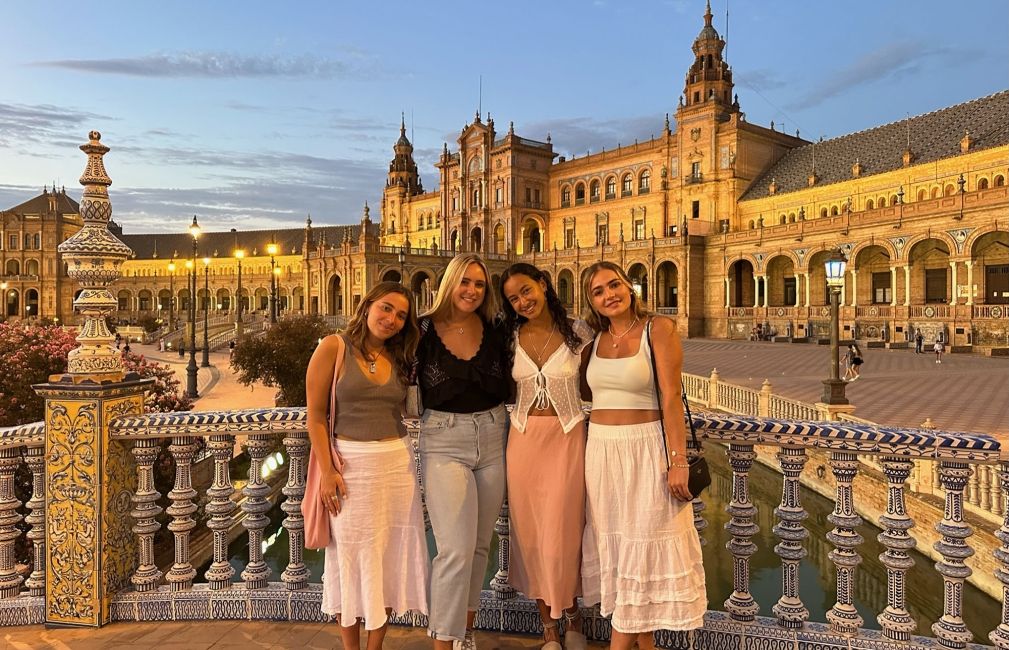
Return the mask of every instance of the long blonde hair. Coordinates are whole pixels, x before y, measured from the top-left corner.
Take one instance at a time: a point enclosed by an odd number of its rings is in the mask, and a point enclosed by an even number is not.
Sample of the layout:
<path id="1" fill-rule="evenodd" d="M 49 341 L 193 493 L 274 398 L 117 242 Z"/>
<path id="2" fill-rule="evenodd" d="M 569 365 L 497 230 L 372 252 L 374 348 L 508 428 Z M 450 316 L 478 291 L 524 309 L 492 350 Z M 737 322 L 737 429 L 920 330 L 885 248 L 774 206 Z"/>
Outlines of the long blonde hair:
<path id="1" fill-rule="evenodd" d="M 631 297 L 631 310 L 635 317 L 643 320 L 652 314 L 637 294 L 630 279 L 622 268 L 613 262 L 605 261 L 599 261 L 594 263 L 588 268 L 583 276 L 582 294 L 588 310 L 585 320 L 595 331 L 601 331 L 609 328 L 610 322 L 609 318 L 598 314 L 592 304 L 591 295 L 591 285 L 593 277 L 601 270 L 609 270 L 614 272 L 622 282 L 629 288 Z"/>
<path id="2" fill-rule="evenodd" d="M 394 365 L 400 378 L 408 377 L 412 366 L 420 336 L 413 298 L 410 291 L 398 282 L 384 281 L 375 285 L 358 305 L 352 318 L 343 333 L 355 348 L 365 353 L 364 342 L 368 332 L 367 317 L 370 306 L 386 295 L 394 293 L 404 296 L 408 303 L 408 314 L 403 327 L 397 334 L 385 341 L 384 345 L 394 360 Z"/>
<path id="3" fill-rule="evenodd" d="M 452 305 L 452 294 L 461 283 L 467 268 L 472 264 L 478 264 L 485 276 L 486 283 L 483 302 L 477 310 L 478 315 L 486 322 L 491 322 L 497 314 L 498 310 L 496 295 L 491 284 L 491 276 L 484 260 L 477 253 L 462 253 L 457 255 L 449 262 L 442 280 L 439 286 L 431 309 L 421 316 L 437 320 L 446 316 Z"/>

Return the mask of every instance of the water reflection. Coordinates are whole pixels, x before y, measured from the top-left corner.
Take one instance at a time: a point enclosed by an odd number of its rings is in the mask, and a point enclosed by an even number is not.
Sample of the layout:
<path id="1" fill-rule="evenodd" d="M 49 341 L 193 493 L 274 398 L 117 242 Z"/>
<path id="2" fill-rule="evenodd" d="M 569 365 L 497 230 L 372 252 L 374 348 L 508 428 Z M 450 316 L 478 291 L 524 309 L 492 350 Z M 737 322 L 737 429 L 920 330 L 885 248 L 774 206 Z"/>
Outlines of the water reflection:
<path id="1" fill-rule="evenodd" d="M 782 478 L 778 473 L 755 462 L 750 474 L 750 496 L 759 510 L 755 520 L 761 530 L 753 539 L 758 551 L 750 558 L 750 588 L 763 616 L 773 616 L 771 609 L 781 595 L 781 563 L 773 548 L 780 540 L 771 532 L 775 522 L 773 511 L 780 501 Z M 808 553 L 799 566 L 799 596 L 810 611 L 810 620 L 825 621 L 825 614 L 836 601 L 836 572 L 827 554 L 834 548 L 825 538 L 832 526 L 826 518 L 833 510 L 833 502 L 806 488 L 801 488 L 801 501 L 809 516 L 804 523 L 809 535 L 804 545 Z M 709 609 L 720 610 L 733 589 L 732 557 L 725 547 L 730 537 L 723 527 L 730 520 L 724 508 L 731 498 L 731 473 L 724 452 L 718 447 L 710 446 L 708 456 L 714 481 L 704 498 L 708 527 L 702 534 L 706 542 L 704 553 Z M 866 541 L 857 549 L 863 559 L 856 572 L 854 604 L 868 629 L 880 629 L 875 617 L 885 609 L 887 600 L 886 570 L 877 557 L 886 550 L 876 539 L 880 529 L 865 523 L 858 531 Z M 933 561 L 916 552 L 913 556 L 916 564 L 906 577 L 908 609 L 918 624 L 918 634 L 932 637 L 931 626 L 942 614 L 943 585 Z M 967 583 L 964 590 L 964 619 L 975 640 L 987 642 L 987 634 L 996 627 L 1001 615 L 1000 603 Z M 276 504 L 269 514 L 270 525 L 264 533 L 265 560 L 272 571 L 271 580 L 278 581 L 288 562 L 289 538 L 281 523 L 285 515 Z M 247 538 L 243 535 L 229 546 L 230 561 L 236 572 L 236 582 L 247 560 Z M 305 562 L 311 572 L 311 582 L 319 582 L 323 572 L 324 551 L 305 550 Z M 485 582 L 486 589 L 497 570 L 497 535 L 493 539 Z M 935 523 L 918 521 L 916 530 Z M 433 539 L 428 531 L 429 548 L 434 549 Z M 201 577 L 209 566 L 209 562 L 199 570 Z"/>

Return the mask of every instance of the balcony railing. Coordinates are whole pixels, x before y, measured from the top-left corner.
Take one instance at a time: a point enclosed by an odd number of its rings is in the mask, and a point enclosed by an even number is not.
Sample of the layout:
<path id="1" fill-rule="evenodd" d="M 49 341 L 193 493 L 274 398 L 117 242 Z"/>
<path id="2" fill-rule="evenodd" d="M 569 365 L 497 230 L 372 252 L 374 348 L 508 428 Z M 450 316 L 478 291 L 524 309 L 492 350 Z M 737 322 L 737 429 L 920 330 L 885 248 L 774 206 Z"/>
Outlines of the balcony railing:
<path id="1" fill-rule="evenodd" d="M 703 173 L 697 173 L 695 174 L 691 174 L 684 177 L 684 184 L 689 185 L 703 183 Z"/>
<path id="2" fill-rule="evenodd" d="M 935 566 L 944 587 L 932 596 L 943 603 L 942 614 L 931 627 L 941 647 L 965 649 L 972 638 L 963 621 L 963 583 L 972 571 L 963 561 L 971 555 L 973 530 L 962 517 L 971 475 L 979 473 L 1000 482 L 998 496 L 1003 508 L 1009 493 L 1009 461 L 1000 458 L 1000 443 L 988 436 L 881 427 L 859 423 L 816 422 L 818 414 L 793 401 L 772 397 L 770 391 L 731 386 L 710 378 L 686 375 L 683 384 L 691 400 L 746 414 L 765 412 L 800 415 L 801 419 L 695 413 L 692 420 L 706 440 L 723 444 L 731 471 L 731 497 L 725 505 L 733 587 L 725 596 L 724 612 L 709 613 L 705 626 L 694 635 L 694 648 L 737 647 L 772 647 L 933 648 L 935 641 L 910 635 L 918 626 L 906 609 L 910 576 L 933 567 L 907 562 L 915 525 L 906 508 L 907 482 L 917 463 L 933 463 L 945 505 L 943 518 L 935 523 L 940 557 Z M 258 410 L 134 415 L 114 418 L 109 426 L 113 447 L 128 450 L 135 462 L 135 488 L 130 496 L 136 557 L 122 559 L 133 567 L 128 587 L 110 595 L 111 620 L 136 621 L 233 619 L 321 621 L 321 586 L 305 565 L 302 508 L 309 445 L 304 408 L 278 408 Z M 64 557 L 46 546 L 45 440 L 62 434 L 37 423 L 0 430 L 0 494 L 9 495 L 0 500 L 0 606 L 8 622 L 37 623 L 43 621 L 47 557 Z M 861 518 L 855 510 L 861 498 L 852 486 L 860 471 L 859 459 L 875 459 L 888 493 L 879 539 L 886 551 L 879 557 L 886 569 L 886 606 L 877 612 L 882 633 L 862 630 L 866 621 L 852 603 L 858 574 Z M 781 502 L 773 514 L 782 574 L 781 593 L 777 603 L 758 603 L 749 583 L 759 511 L 751 499 L 749 481 L 758 446 L 774 446 L 781 471 Z M 495 528 L 500 537 L 497 574 L 481 601 L 478 627 L 507 632 L 535 632 L 538 622 L 518 613 L 535 612 L 534 604 L 518 596 L 507 584 L 508 520 L 505 508 Z M 808 541 L 799 482 L 809 459 L 825 453 L 825 470 L 833 475 L 834 509 L 825 539 Z M 264 559 L 264 534 L 269 522 L 271 488 L 264 477 L 264 465 L 287 471 L 280 508 L 289 542 L 285 569 L 276 577 Z M 166 495 L 175 555 L 170 568 L 156 565 L 154 550 L 163 496 L 154 489 L 154 466 L 164 440 L 176 466 L 173 489 Z M 808 552 L 824 555 L 815 561 L 833 563 L 837 590 L 826 610 L 798 598 L 799 564 Z M 1004 544 L 993 552 L 996 575 L 1004 586 L 1002 608 L 1009 615 L 1009 514 L 995 533 Z M 23 461 L 34 478 L 25 534 L 17 528 L 22 519 L 13 495 L 14 474 Z M 191 465 L 200 441 L 210 450 L 216 470 L 203 498 L 191 481 Z M 237 576 L 228 553 L 228 534 L 240 513 L 248 544 L 243 570 Z M 214 540 L 210 567 L 199 576 L 190 551 L 190 541 L 199 533 Z M 237 442 L 249 455 L 248 481 L 236 489 L 229 477 Z M 24 579 L 15 563 L 14 546 L 23 534 L 32 549 L 32 564 Z M 586 629 L 594 639 L 606 638 L 610 627 L 597 613 L 586 609 Z M 1009 648 L 1009 619 L 1006 614 L 988 638 L 1001 649 Z M 666 631 L 656 635 L 660 647 L 679 646 L 683 635 Z M 703 538 L 707 526 L 701 501 L 694 501 L 695 522 Z M 192 517 L 199 500 L 206 500 L 207 523 Z M 286 463 L 272 462 L 278 442 L 285 452 Z M 424 624 L 422 617 L 395 618 L 397 623 Z M 774 618 L 756 617 L 761 606 L 774 613 Z M 708 454 L 720 453 L 722 447 L 708 444 Z"/>
<path id="3" fill-rule="evenodd" d="M 893 309 L 892 305 L 876 304 L 865 306 L 857 306 L 855 309 L 855 318 L 877 318 L 888 319 L 893 318 Z"/>
<path id="4" fill-rule="evenodd" d="M 1009 304 L 987 304 L 983 305 L 972 305 L 972 318 L 977 319 L 987 319 L 998 320 L 1009 319 Z"/>

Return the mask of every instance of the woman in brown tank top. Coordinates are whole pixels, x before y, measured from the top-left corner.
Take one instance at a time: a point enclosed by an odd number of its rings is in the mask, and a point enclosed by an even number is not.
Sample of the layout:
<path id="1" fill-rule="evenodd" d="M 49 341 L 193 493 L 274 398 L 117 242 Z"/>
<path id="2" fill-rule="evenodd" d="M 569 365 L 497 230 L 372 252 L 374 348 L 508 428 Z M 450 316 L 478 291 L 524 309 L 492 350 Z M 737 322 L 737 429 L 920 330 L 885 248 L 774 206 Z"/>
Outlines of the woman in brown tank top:
<path id="1" fill-rule="evenodd" d="M 402 420 L 406 394 L 406 378 L 420 337 L 411 294 L 400 283 L 384 282 L 373 288 L 359 305 L 345 332 L 324 338 L 311 358 L 306 378 L 308 431 L 321 478 L 319 493 L 329 514 L 330 542 L 325 551 L 322 612 L 338 618 L 344 648 L 360 648 L 360 620 L 368 631 L 367 650 L 381 649 L 390 612 L 418 611 L 426 615 L 428 562 L 420 495 L 413 456 Z M 336 457 L 332 456 L 330 436 L 335 436 Z"/>

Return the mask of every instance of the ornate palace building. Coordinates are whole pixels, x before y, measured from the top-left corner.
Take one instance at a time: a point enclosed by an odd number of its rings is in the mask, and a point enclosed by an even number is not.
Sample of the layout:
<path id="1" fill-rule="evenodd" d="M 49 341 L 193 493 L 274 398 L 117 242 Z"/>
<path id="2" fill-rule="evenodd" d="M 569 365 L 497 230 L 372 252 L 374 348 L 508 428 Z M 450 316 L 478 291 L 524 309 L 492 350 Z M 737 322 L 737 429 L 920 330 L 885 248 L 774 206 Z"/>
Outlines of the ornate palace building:
<path id="1" fill-rule="evenodd" d="M 904 342 L 918 328 L 929 341 L 941 334 L 956 347 L 1009 348 L 1009 91 L 818 143 L 746 121 L 709 7 L 696 40 L 678 106 L 653 138 L 569 160 L 554 153 L 552 142 L 521 138 L 512 127 L 499 134 L 491 117 L 475 116 L 437 161 L 438 188 L 425 192 L 404 125 L 395 146 L 376 222 L 366 207 L 358 224 L 272 231 L 209 233 L 200 238 L 199 285 L 198 308 L 232 312 L 238 293 L 238 248 L 244 251 L 241 300 L 251 310 L 266 310 L 273 266 L 277 267 L 281 312 L 347 314 L 372 284 L 383 279 L 399 279 L 412 289 L 423 306 L 429 303 L 448 258 L 461 250 L 485 254 L 495 275 L 513 260 L 527 261 L 547 270 L 564 302 L 582 311 L 581 275 L 592 262 L 605 258 L 624 265 L 642 296 L 657 310 L 676 314 L 684 336 L 748 337 L 755 326 L 800 338 L 824 336 L 829 322 L 823 260 L 837 246 L 849 259 L 842 301 L 842 337 Z M 54 188 L 0 214 L 0 258 L 8 317 L 49 317 L 71 322 L 73 291 L 55 246 L 81 227 L 76 202 Z M 136 252 L 117 287 L 121 317 L 153 312 L 164 318 L 189 304 L 185 259 L 193 254 L 188 235 L 124 235 L 120 238 Z M 273 259 L 265 253 L 271 240 L 278 246 Z"/>

